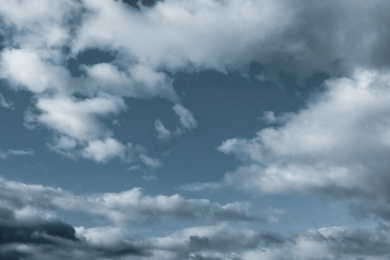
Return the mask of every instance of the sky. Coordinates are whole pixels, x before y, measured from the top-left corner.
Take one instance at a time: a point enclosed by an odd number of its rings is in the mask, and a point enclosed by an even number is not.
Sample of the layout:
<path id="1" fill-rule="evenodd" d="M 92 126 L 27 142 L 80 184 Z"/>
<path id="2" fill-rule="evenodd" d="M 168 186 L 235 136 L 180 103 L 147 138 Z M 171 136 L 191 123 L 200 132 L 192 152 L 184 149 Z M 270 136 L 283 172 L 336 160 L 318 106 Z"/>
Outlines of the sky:
<path id="1" fill-rule="evenodd" d="M 335 0 L 74 0 L 0 0 L 0 260 L 76 259 L 91 260 L 319 260 L 375 260 L 390 259 L 390 58 L 389 0 Z"/>

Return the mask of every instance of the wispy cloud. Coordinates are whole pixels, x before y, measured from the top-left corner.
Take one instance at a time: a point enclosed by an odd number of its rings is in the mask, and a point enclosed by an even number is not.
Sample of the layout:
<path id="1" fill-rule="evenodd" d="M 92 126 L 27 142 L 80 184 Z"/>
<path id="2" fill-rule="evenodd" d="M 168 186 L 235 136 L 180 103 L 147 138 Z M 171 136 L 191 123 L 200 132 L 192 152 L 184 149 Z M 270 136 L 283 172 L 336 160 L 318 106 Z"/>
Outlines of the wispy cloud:
<path id="1" fill-rule="evenodd" d="M 6 151 L 4 151 L 0 150 L 0 158 L 4 158 L 3 159 L 10 157 L 8 156 L 30 156 L 34 155 L 34 150 L 30 149 L 31 148 L 27 148 L 25 149 L 10 149 Z"/>
<path id="2" fill-rule="evenodd" d="M 0 107 L 6 108 L 7 109 L 14 110 L 15 108 L 13 102 L 10 101 L 5 99 L 3 95 L 1 93 L 0 96 Z"/>

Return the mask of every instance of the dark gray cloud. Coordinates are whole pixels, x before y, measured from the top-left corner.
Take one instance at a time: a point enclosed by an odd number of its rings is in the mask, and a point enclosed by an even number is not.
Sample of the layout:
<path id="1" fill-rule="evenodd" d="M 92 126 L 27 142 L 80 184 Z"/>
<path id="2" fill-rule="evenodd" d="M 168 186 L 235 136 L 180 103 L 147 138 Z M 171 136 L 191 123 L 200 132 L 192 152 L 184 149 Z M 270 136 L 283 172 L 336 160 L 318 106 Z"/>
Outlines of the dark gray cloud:
<path id="1" fill-rule="evenodd" d="M 144 245 L 137 245 L 128 241 L 121 241 L 108 246 L 91 243 L 83 237 L 78 237 L 74 228 L 68 224 L 57 219 L 51 220 L 47 220 L 40 218 L 22 220 L 16 218 L 13 210 L 2 206 L 0 209 L 0 259 L 73 259 L 98 259 L 103 257 L 107 257 L 111 259 L 117 259 L 117 257 L 132 255 L 146 256 L 151 254 Z"/>
<path id="2" fill-rule="evenodd" d="M 123 0 L 123 3 L 127 4 L 132 7 L 137 9 L 140 10 L 140 6 L 145 6 L 150 7 L 154 5 L 159 1 L 162 1 L 160 0 Z"/>
<path id="3" fill-rule="evenodd" d="M 163 237 L 154 237 L 143 239 L 129 239 L 122 235 L 120 229 L 110 227 L 85 229 L 81 227 L 76 228 L 58 219 L 45 219 L 37 217 L 22 218 L 14 209 L 2 206 L 0 210 L 0 259 L 25 259 L 29 260 L 48 259 L 128 259 L 133 259 L 222 260 L 243 260 L 266 259 L 274 260 L 287 259 L 326 259 L 330 260 L 343 259 L 387 259 L 390 255 L 390 229 L 388 225 L 383 224 L 374 229 L 362 229 L 343 227 L 329 227 L 306 231 L 290 236 L 282 235 L 274 232 L 264 231 L 257 232 L 249 229 L 235 228 L 227 224 L 195 227 L 178 230 L 171 234 Z"/>

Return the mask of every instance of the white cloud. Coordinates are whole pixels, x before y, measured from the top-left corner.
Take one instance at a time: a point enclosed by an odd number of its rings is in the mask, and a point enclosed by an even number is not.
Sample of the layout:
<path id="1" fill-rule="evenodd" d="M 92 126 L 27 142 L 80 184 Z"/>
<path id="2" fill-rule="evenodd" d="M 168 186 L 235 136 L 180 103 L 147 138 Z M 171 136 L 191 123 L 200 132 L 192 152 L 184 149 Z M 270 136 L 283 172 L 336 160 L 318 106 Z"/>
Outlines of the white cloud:
<path id="1" fill-rule="evenodd" d="M 159 118 L 155 121 L 155 124 L 156 136 L 159 141 L 164 143 L 168 142 L 172 140 L 172 138 L 176 138 L 182 135 L 187 131 L 191 131 L 195 129 L 197 126 L 197 122 L 192 113 L 186 108 L 182 105 L 180 104 L 176 104 L 171 108 L 174 112 L 179 118 L 180 127 L 178 127 L 173 131 L 168 130 L 164 125 Z"/>
<path id="2" fill-rule="evenodd" d="M 206 191 L 209 190 L 213 191 L 218 189 L 222 187 L 221 183 L 217 182 L 211 182 L 207 183 L 193 183 L 185 184 L 180 186 L 179 189 L 187 191 L 200 192 Z"/>
<path id="3" fill-rule="evenodd" d="M 162 164 L 159 159 L 152 158 L 144 154 L 141 154 L 140 157 L 139 157 L 142 162 L 146 165 L 152 168 L 158 168 L 162 166 Z"/>
<path id="4" fill-rule="evenodd" d="M 43 123 L 61 134 L 66 135 L 75 139 L 78 140 L 86 141 L 104 137 L 110 134 L 97 119 L 99 116 L 102 117 L 112 114 L 117 114 L 127 108 L 124 102 L 120 97 L 112 96 L 99 97 L 81 100 L 79 100 L 65 96 L 58 96 L 50 98 L 40 98 L 35 106 L 43 112 L 37 116 L 36 120 Z"/>
<path id="5" fill-rule="evenodd" d="M 0 158 L 4 158 L 3 159 L 10 157 L 8 156 L 30 156 L 34 155 L 34 150 L 30 149 L 31 148 L 27 148 L 25 149 L 10 149 L 6 151 L 4 151 L 0 150 Z"/>
<path id="6" fill-rule="evenodd" d="M 31 2 L 23 0 L 21 1 L 8 1 L 0 6 L 0 14 L 5 25 L 2 31 L 9 37 L 5 40 L 9 47 L 17 47 L 23 49 L 37 50 L 42 55 L 46 58 L 60 60 L 60 48 L 69 41 L 71 28 L 67 26 L 73 15 L 79 15 L 81 8 L 80 2 L 71 0 L 67 1 L 54 1 L 44 0 Z"/>
<path id="7" fill-rule="evenodd" d="M 90 141 L 87 146 L 83 151 L 83 156 L 87 158 L 91 158 L 98 162 L 104 162 L 113 157 L 124 157 L 126 151 L 126 147 L 122 144 L 116 140 L 111 138 L 108 138 L 103 141 L 97 140 Z"/>
<path id="8" fill-rule="evenodd" d="M 10 101 L 5 99 L 3 95 L 1 93 L 0 95 L 0 107 L 1 107 L 12 110 L 16 109 L 14 107 L 14 106 L 13 102 Z"/>
<path id="9" fill-rule="evenodd" d="M 357 192 L 381 197 L 387 193 L 385 187 L 389 180 L 384 173 L 390 169 L 390 165 L 387 158 L 390 154 L 390 120 L 389 116 L 390 108 L 390 93 L 388 89 L 390 79 L 387 73 L 360 69 L 356 71 L 353 78 L 344 78 L 328 80 L 326 84 L 326 91 L 309 102 L 306 107 L 294 114 L 290 114 L 280 126 L 263 128 L 253 139 L 241 139 L 235 138 L 224 141 L 218 149 L 223 153 L 235 155 L 242 163 L 237 169 L 227 174 L 224 178 L 224 182 L 248 190 L 267 193 L 302 192 L 313 190 L 327 190 L 331 193 L 345 192 L 349 193 Z"/>
<path id="10" fill-rule="evenodd" d="M 84 99 L 78 99 L 72 96 L 73 92 L 72 88 L 77 85 L 76 80 L 72 79 L 69 72 L 63 67 L 51 64 L 51 61 L 45 61 L 41 59 L 37 53 L 29 50 L 17 49 L 7 50 L 2 52 L 2 77 L 8 78 L 16 89 L 22 87 L 36 94 L 35 109 L 26 114 L 26 123 L 30 126 L 41 124 L 46 126 L 54 132 L 55 137 L 49 147 L 53 150 L 73 158 L 78 154 L 77 150 L 78 146 L 84 147 L 83 156 L 101 162 L 117 156 L 122 157 L 124 148 L 124 145 L 115 140 L 115 148 L 110 138 L 113 134 L 99 119 L 118 114 L 126 109 L 126 105 L 123 99 L 119 96 L 107 95 L 95 96 Z M 97 148 L 98 143 L 104 143 L 108 149 L 102 150 Z"/>
<path id="11" fill-rule="evenodd" d="M 240 253 L 252 248 L 256 248 L 261 239 L 260 235 L 252 230 L 248 229 L 241 229 L 235 228 L 225 223 L 213 226 L 196 226 L 176 231 L 168 236 L 151 238 L 149 240 L 155 249 L 155 255 L 150 259 L 237 259 L 241 259 L 239 257 Z"/>
<path id="12" fill-rule="evenodd" d="M 156 121 L 156 129 L 158 138 L 180 135 L 196 128 L 197 122 L 191 112 L 183 106 L 172 85 L 175 73 L 179 71 L 198 71 L 208 69 L 215 69 L 223 72 L 234 71 L 244 72 L 252 61 L 260 62 L 271 71 L 287 70 L 294 75 L 310 75 L 314 71 L 324 71 L 335 75 L 335 61 L 339 61 L 340 72 L 346 73 L 358 65 L 369 67 L 388 66 L 386 51 L 387 33 L 381 30 L 380 21 L 388 19 L 377 10 L 384 10 L 387 5 L 380 1 L 373 4 L 345 0 L 341 5 L 333 1 L 322 3 L 300 1 L 242 0 L 213 1 L 199 0 L 190 1 L 176 0 L 159 1 L 152 7 L 142 7 L 140 11 L 129 7 L 121 1 L 108 0 L 104 1 L 85 0 L 53 1 L 44 0 L 39 1 L 9 1 L 0 7 L 3 24 L 1 32 L 4 36 L 6 46 L 1 53 L 1 78 L 7 79 L 11 88 L 31 91 L 34 95 L 35 105 L 26 118 L 30 125 L 37 122 L 46 126 L 54 132 L 55 139 L 62 142 L 50 144 L 52 149 L 69 156 L 79 148 L 84 150 L 89 141 L 103 141 L 107 138 L 114 138 L 114 134 L 101 122 L 102 118 L 114 116 L 125 110 L 124 99 L 128 97 L 148 99 L 163 98 L 172 102 L 174 111 L 179 117 L 180 127 L 173 131 L 169 131 Z M 68 61 L 84 51 L 96 48 L 113 55 L 112 63 L 100 63 L 91 65 L 79 64 L 84 74 L 79 77 L 73 77 L 66 66 Z M 99 103 L 102 99 L 111 100 L 101 106 L 105 112 L 87 105 Z M 85 96 L 85 100 L 75 100 L 74 94 Z M 77 112 L 70 107 L 87 110 Z M 58 101 L 64 106 L 53 106 Z M 34 109 L 38 110 L 42 114 L 35 114 Z M 58 115 L 65 119 L 59 122 Z M 113 108 L 111 102 L 118 102 Z M 376 17 L 367 20 L 363 17 Z M 346 40 L 345 34 L 352 39 Z"/>
<path id="13" fill-rule="evenodd" d="M 342 72 L 348 73 L 357 66 L 389 66 L 384 42 L 388 42 L 389 34 L 379 25 L 387 23 L 388 17 L 380 11 L 388 7 L 388 3 L 381 1 L 369 4 L 363 1 L 344 0 L 340 3 L 333 0 L 321 3 L 298 0 L 291 1 L 279 0 L 275 1 L 263 0 L 259 1 L 247 0 L 208 1 L 202 0 L 187 1 L 179 0 L 160 1 L 150 8 L 143 8 L 139 11 L 131 8 L 125 8 L 124 4 L 118 1 L 99 2 L 91 0 L 85 0 L 85 7 L 93 12 L 84 21 L 74 41 L 73 49 L 75 53 L 94 47 L 120 50 L 130 66 L 141 64 L 151 70 L 160 69 L 173 72 L 180 70 L 191 71 L 196 70 L 213 69 L 225 72 L 235 70 L 244 71 L 246 66 L 252 61 L 257 61 L 265 65 L 264 75 L 277 75 L 280 68 L 304 79 L 316 71 L 325 71 L 332 74 Z"/>
<path id="14" fill-rule="evenodd" d="M 179 120 L 182 127 L 187 130 L 192 130 L 196 128 L 197 126 L 197 122 L 190 111 L 181 105 L 179 104 L 177 104 L 172 108 L 175 113 L 179 116 Z"/>
<path id="15" fill-rule="evenodd" d="M 27 155 L 32 155 L 34 154 L 34 150 L 28 148 L 26 149 L 12 149 L 8 150 L 8 153 L 14 155 L 22 156 Z"/>
<path id="16" fill-rule="evenodd" d="M 277 33 L 279 29 L 290 22 L 292 12 L 284 5 L 285 1 L 241 1 L 233 0 L 224 2 L 199 0 L 190 2 L 174 0 L 157 3 L 153 8 L 146 8 L 139 12 L 133 9 L 126 8 L 119 2 L 109 1 L 101 2 L 85 0 L 86 7 L 94 12 L 86 18 L 75 40 L 74 51 L 78 52 L 84 48 L 109 46 L 115 49 L 123 50 L 135 56 L 139 63 L 150 68 L 156 68 L 163 67 L 170 70 L 175 70 L 187 67 L 204 68 L 223 70 L 230 66 L 234 67 L 246 63 L 253 58 L 253 49 L 257 48 L 257 44 L 271 35 Z"/>
<path id="17" fill-rule="evenodd" d="M 172 86 L 173 80 L 168 77 L 165 73 L 161 72 L 157 72 L 145 66 L 141 65 L 135 65 L 130 69 L 131 77 L 139 86 L 137 90 L 141 93 L 139 95 L 147 98 L 158 97 L 165 98 L 174 102 L 178 102 L 180 99 L 175 92 Z"/>
<path id="18" fill-rule="evenodd" d="M 375 229 L 359 229 L 347 227 L 343 227 L 335 226 L 309 230 L 297 234 L 289 239 L 283 238 L 279 241 L 274 241 L 275 244 L 261 247 L 255 250 L 249 250 L 240 255 L 245 260 L 265 259 L 269 260 L 284 259 L 287 255 L 289 259 L 345 259 L 349 260 L 362 258 L 363 259 L 378 260 L 387 257 L 389 253 L 388 247 L 389 239 L 388 231 L 384 230 L 379 227 Z M 388 227 L 381 227 L 386 229 Z"/>
<path id="19" fill-rule="evenodd" d="M 18 88 L 23 87 L 34 93 L 41 93 L 49 89 L 60 90 L 60 89 L 64 90 L 68 81 L 68 72 L 62 67 L 50 65 L 50 62 L 44 61 L 36 52 L 26 49 L 6 49 L 1 52 L 1 77 L 9 80 L 14 88 Z"/>
<path id="20" fill-rule="evenodd" d="M 69 212 L 76 216 L 88 216 L 92 223 L 101 222 L 116 226 L 125 226 L 131 224 L 147 223 L 161 219 L 165 217 L 183 220 L 194 220 L 210 222 L 229 221 L 249 221 L 262 223 L 270 221 L 269 216 L 274 217 L 276 212 L 262 211 L 258 210 L 256 213 L 248 202 L 236 202 L 223 205 L 209 201 L 208 199 L 185 199 L 180 194 L 176 194 L 169 196 L 164 195 L 150 196 L 144 194 L 140 188 L 134 188 L 126 191 L 115 193 L 108 193 L 84 195 L 85 196 L 76 195 L 58 188 L 57 189 L 40 185 L 32 185 L 11 181 L 1 178 L 0 181 L 0 196 L 5 206 L 19 212 L 17 216 L 36 216 L 48 214 L 53 215 L 59 214 L 59 211 Z"/>
<path id="21" fill-rule="evenodd" d="M 119 242 L 123 241 L 125 238 L 124 230 L 118 227 L 110 227 L 112 226 L 101 227 L 85 228 L 82 226 L 75 228 L 76 233 L 79 238 L 86 238 L 86 240 L 90 243 L 94 245 L 103 245 L 108 246 L 117 244 Z"/>
<path id="22" fill-rule="evenodd" d="M 164 126 L 160 119 L 157 119 L 155 122 L 155 124 L 156 136 L 159 141 L 166 142 L 170 141 L 172 137 L 172 133 Z"/>
<path id="23" fill-rule="evenodd" d="M 109 93 L 115 95 L 120 95 L 124 97 L 128 97 L 148 99 L 159 97 L 175 102 L 179 101 L 179 98 L 172 87 L 172 80 L 164 73 L 155 71 L 140 65 L 135 65 L 129 68 L 119 70 L 118 66 L 106 63 L 100 63 L 95 65 L 82 67 L 87 73 L 89 82 L 85 82 L 86 86 L 86 93 L 91 94 L 99 92 Z"/>

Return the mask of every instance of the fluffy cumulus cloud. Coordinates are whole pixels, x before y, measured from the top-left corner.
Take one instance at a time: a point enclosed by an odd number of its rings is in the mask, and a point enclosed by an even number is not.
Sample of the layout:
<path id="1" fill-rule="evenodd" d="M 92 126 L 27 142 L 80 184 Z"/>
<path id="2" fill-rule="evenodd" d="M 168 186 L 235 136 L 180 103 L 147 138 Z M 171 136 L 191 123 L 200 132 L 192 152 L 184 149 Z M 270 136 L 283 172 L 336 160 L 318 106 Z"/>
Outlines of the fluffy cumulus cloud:
<path id="1" fill-rule="evenodd" d="M 126 8 L 119 2 L 107 2 L 85 1 L 85 5 L 94 13 L 86 18 L 75 42 L 75 52 L 93 46 L 103 48 L 107 46 L 134 55 L 133 59 L 150 68 L 163 68 L 167 70 L 217 69 L 221 71 L 241 69 L 254 60 L 271 67 L 287 69 L 296 65 L 294 73 L 299 73 L 324 69 L 330 73 L 334 70 L 347 70 L 358 64 L 364 64 L 368 66 L 388 66 L 388 60 L 379 57 L 387 52 L 383 45 L 389 34 L 379 26 L 386 19 L 386 13 L 381 11 L 389 7 L 387 2 L 379 0 L 369 4 L 363 1 L 329 1 L 322 3 L 302 0 L 286 1 L 282 0 L 276 1 L 234 1 L 191 1 L 173 0 L 157 2 L 153 7 L 143 7 L 140 11 L 130 8 Z"/>
<path id="2" fill-rule="evenodd" d="M 159 2 L 151 8 L 143 8 L 140 13 L 137 9 L 126 8 L 121 2 L 108 1 L 106 2 L 84 1 L 86 6 L 92 13 L 85 20 L 74 43 L 74 50 L 78 51 L 92 47 L 103 47 L 108 46 L 133 54 L 135 59 L 140 63 L 150 68 L 157 68 L 161 67 L 171 70 L 176 70 L 188 67 L 201 68 L 211 68 L 224 70 L 229 66 L 236 67 L 250 60 L 257 43 L 288 23 L 290 14 L 284 1 L 275 2 L 266 0 L 260 1 L 178 1 L 174 0 Z M 233 45 L 237 51 L 231 52 Z"/>
<path id="3" fill-rule="evenodd" d="M 326 89 L 324 93 L 315 97 L 300 111 L 286 115 L 281 115 L 281 123 L 262 129 L 251 139 L 243 139 L 235 138 L 224 141 L 217 149 L 221 152 L 234 155 L 242 163 L 237 169 L 227 174 L 224 178 L 224 182 L 241 188 L 245 190 L 266 193 L 283 193 L 290 192 L 321 191 L 334 196 L 362 196 L 380 201 L 387 204 L 390 198 L 387 187 L 389 183 L 388 173 L 390 166 L 388 158 L 390 151 L 390 119 L 388 115 L 390 111 L 390 93 L 388 89 L 390 84 L 390 79 L 387 73 L 367 70 L 357 70 L 352 78 L 342 78 L 329 80 L 325 83 Z"/>

